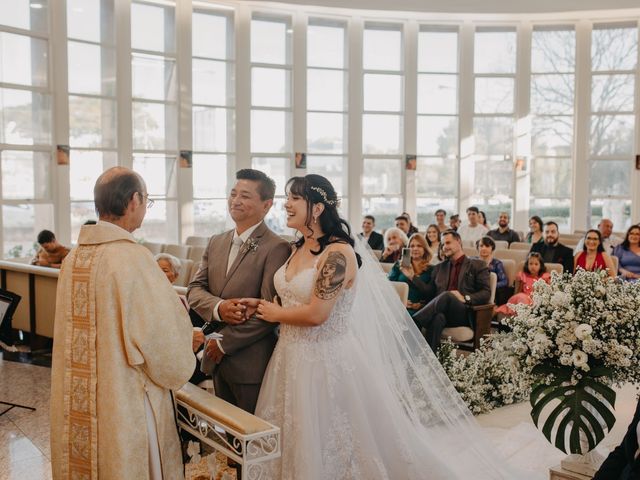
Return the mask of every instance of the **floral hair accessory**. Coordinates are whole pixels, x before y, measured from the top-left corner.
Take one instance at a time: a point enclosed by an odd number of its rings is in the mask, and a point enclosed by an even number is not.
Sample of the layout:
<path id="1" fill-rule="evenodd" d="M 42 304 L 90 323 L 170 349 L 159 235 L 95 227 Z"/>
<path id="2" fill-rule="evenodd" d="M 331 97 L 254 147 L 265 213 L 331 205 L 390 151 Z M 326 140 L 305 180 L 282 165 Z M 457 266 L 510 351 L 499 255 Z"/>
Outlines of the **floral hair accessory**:
<path id="1" fill-rule="evenodd" d="M 315 186 L 311 186 L 310 189 L 316 191 L 323 199 L 323 203 L 324 203 L 331 206 L 339 206 L 339 200 L 329 200 L 327 195 L 325 191 L 320 187 Z"/>

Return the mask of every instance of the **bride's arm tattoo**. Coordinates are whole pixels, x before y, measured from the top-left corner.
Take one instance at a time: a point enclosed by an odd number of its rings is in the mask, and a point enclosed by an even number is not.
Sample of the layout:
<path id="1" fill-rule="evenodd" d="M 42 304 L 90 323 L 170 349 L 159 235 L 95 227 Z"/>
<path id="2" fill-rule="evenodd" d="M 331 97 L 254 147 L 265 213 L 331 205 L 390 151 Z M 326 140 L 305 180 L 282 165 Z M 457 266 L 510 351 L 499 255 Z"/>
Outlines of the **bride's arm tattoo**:
<path id="1" fill-rule="evenodd" d="M 346 257 L 340 252 L 330 252 L 319 273 L 317 278 L 314 292 L 317 297 L 323 300 L 329 300 L 334 298 L 339 292 L 345 280 L 346 272 Z"/>

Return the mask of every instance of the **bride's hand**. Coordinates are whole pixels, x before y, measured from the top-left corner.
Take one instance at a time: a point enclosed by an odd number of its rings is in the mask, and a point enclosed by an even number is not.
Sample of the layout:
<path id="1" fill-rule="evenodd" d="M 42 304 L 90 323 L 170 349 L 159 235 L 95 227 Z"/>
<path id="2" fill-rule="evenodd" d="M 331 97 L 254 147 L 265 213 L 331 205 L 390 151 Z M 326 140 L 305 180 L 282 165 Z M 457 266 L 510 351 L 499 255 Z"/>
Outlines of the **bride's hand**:
<path id="1" fill-rule="evenodd" d="M 241 298 L 238 302 L 246 307 L 245 315 L 245 319 L 249 320 L 248 319 L 255 315 L 258 306 L 261 299 L 255 298 Z"/>
<path id="2" fill-rule="evenodd" d="M 257 307 L 257 311 L 256 316 L 260 319 L 272 323 L 278 323 L 279 321 L 280 313 L 283 308 L 276 303 L 264 300 L 260 300 Z"/>

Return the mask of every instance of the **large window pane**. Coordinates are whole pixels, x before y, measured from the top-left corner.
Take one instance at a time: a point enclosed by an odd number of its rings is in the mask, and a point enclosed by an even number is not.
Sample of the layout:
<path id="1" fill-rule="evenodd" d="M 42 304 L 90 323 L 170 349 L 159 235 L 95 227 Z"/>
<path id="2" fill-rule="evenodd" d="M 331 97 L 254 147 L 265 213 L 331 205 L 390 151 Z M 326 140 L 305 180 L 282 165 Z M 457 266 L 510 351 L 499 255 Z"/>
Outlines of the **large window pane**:
<path id="1" fill-rule="evenodd" d="M 48 0 L 40 0 L 36 2 L 32 0 L 4 0 L 0 2 L 0 24 L 12 27 L 42 32 L 48 32 Z M 37 3 L 37 5 L 31 6 Z"/>
<path id="2" fill-rule="evenodd" d="M 419 43 L 418 50 L 418 71 L 423 72 L 449 72 L 453 73 L 458 71 L 458 32 L 430 31 L 420 31 L 418 39 Z"/>
<path id="3" fill-rule="evenodd" d="M 177 223 L 169 220 L 177 218 L 178 212 L 178 206 L 176 201 L 156 200 L 152 208 L 148 209 L 141 228 L 135 231 L 135 237 L 143 241 L 163 243 L 177 243 Z"/>
<path id="4" fill-rule="evenodd" d="M 131 44 L 133 49 L 170 53 L 175 52 L 175 29 L 174 8 L 157 5 L 141 4 L 133 3 L 131 7 Z"/>
<path id="5" fill-rule="evenodd" d="M 113 8 L 113 0 L 67 0 L 67 26 L 68 36 L 71 38 L 93 42 L 113 42 L 112 30 L 110 28 L 109 15 L 103 15 L 101 19 L 101 9 L 107 10 Z"/>
<path id="6" fill-rule="evenodd" d="M 227 85 L 230 83 L 227 74 L 227 62 L 193 59 L 192 66 L 193 94 L 193 104 L 214 105 L 224 106 L 228 104 L 227 96 L 228 98 Z"/>
<path id="7" fill-rule="evenodd" d="M 425 231 L 427 226 L 431 224 L 436 224 L 435 212 L 440 209 L 444 209 L 447 217 L 446 221 L 448 222 L 448 217 L 456 213 L 457 213 L 457 198 L 455 194 L 448 198 L 436 197 L 418 197 L 416 202 L 417 220 L 417 224 L 421 227 L 421 231 Z"/>
<path id="8" fill-rule="evenodd" d="M 218 15 L 201 12 L 194 12 L 192 19 L 192 48 L 194 56 L 221 59 L 227 58 L 230 46 L 227 41 L 228 37 L 227 24 L 228 26 L 228 19 L 222 15 Z"/>
<path id="9" fill-rule="evenodd" d="M 570 74 L 561 75 L 551 74 L 546 75 L 533 75 L 531 79 L 531 109 L 533 113 L 542 114 L 572 114 L 574 105 L 574 75 Z"/>
<path id="10" fill-rule="evenodd" d="M 365 70 L 393 70 L 398 71 L 402 69 L 402 32 L 399 30 L 379 28 L 365 28 L 364 32 L 363 47 L 363 65 Z"/>
<path id="11" fill-rule="evenodd" d="M 344 71 L 326 70 L 308 69 L 307 74 L 307 110 L 318 110 L 341 111 L 345 110 L 345 100 L 344 96 L 345 86 L 345 75 Z"/>
<path id="12" fill-rule="evenodd" d="M 26 36 L 4 32 L 0 32 L 0 82 L 32 86 L 47 87 L 48 47 L 47 41 Z"/>
<path id="13" fill-rule="evenodd" d="M 252 68 L 252 105 L 264 107 L 279 107 L 284 108 L 289 106 L 289 95 L 290 75 L 289 71 L 284 69 L 264 68 Z"/>
<path id="14" fill-rule="evenodd" d="M 417 192 L 418 196 L 455 197 L 457 188 L 457 159 L 453 158 L 442 158 L 430 157 L 432 158 L 419 157 L 417 161 L 416 180 Z"/>
<path id="15" fill-rule="evenodd" d="M 591 192 L 593 197 L 613 195 L 614 196 L 626 196 L 630 195 L 630 180 L 632 177 L 631 162 L 627 160 L 603 160 L 601 161 L 593 161 L 591 168 Z"/>
<path id="16" fill-rule="evenodd" d="M 103 48 L 97 45 L 83 43 L 70 41 L 68 44 L 68 51 L 69 73 L 68 79 L 70 92 L 75 93 L 112 96 L 115 96 L 115 55 L 112 49 Z"/>
<path id="17" fill-rule="evenodd" d="M 116 126 L 115 101 L 106 99 L 69 96 L 69 110 L 70 114 L 69 125 L 70 130 L 69 139 L 71 145 L 77 147 L 95 147 L 116 148 Z"/>
<path id="18" fill-rule="evenodd" d="M 627 199 L 612 198 L 606 199 L 592 199 L 590 203 L 591 209 L 591 222 L 595 227 L 604 217 L 613 221 L 615 231 L 624 231 L 630 227 L 631 223 L 631 201 Z"/>
<path id="19" fill-rule="evenodd" d="M 481 197 L 493 197 L 504 202 L 508 201 L 512 194 L 513 174 L 513 165 L 512 161 L 501 156 L 479 157 L 474 163 L 474 194 Z"/>
<path id="20" fill-rule="evenodd" d="M 52 204 L 25 204 L 21 205 L 2 205 L 3 225 L 3 238 L 4 250 L 3 255 L 10 258 L 17 257 L 30 257 L 34 255 L 37 248 L 36 238 L 39 231 L 45 229 L 54 230 L 53 215 L 54 209 Z"/>
<path id="21" fill-rule="evenodd" d="M 447 116 L 418 116 L 417 123 L 418 127 L 417 138 L 417 154 L 422 155 L 455 156 L 458 152 L 458 121 L 457 117 Z"/>
<path id="22" fill-rule="evenodd" d="M 307 150 L 311 153 L 344 153 L 344 129 L 345 115 L 341 114 L 327 113 L 308 113 L 307 118 Z"/>
<path id="23" fill-rule="evenodd" d="M 542 218 L 546 221 L 553 221 L 557 223 L 560 231 L 570 233 L 571 211 L 571 199 L 547 198 L 532 198 L 529 207 L 529 213 L 531 216 L 536 215 Z"/>
<path id="24" fill-rule="evenodd" d="M 4 199 L 46 199 L 50 198 L 50 153 L 40 152 L 16 151 L 1 151 L 1 158 L 2 193 Z"/>
<path id="25" fill-rule="evenodd" d="M 634 126 L 635 120 L 633 115 L 591 115 L 591 122 L 590 138 L 591 144 L 591 153 L 598 156 L 607 155 L 629 155 L 633 154 L 633 144 Z"/>
<path id="26" fill-rule="evenodd" d="M 473 124 L 474 124 L 475 152 L 479 154 L 489 154 L 493 155 L 497 154 L 508 155 L 512 155 L 513 143 L 513 120 L 510 118 L 475 118 Z"/>
<path id="27" fill-rule="evenodd" d="M 201 200 L 195 199 L 193 201 L 194 225 L 194 235 L 209 237 L 214 234 L 225 230 L 231 227 L 230 222 L 228 225 L 227 204 L 226 199 Z"/>
<path id="28" fill-rule="evenodd" d="M 572 171 L 572 163 L 571 158 L 534 158 L 532 162 L 531 187 L 531 194 L 538 197 L 565 197 L 569 196 L 571 191 Z"/>
<path id="29" fill-rule="evenodd" d="M 376 217 L 376 229 L 384 229 L 389 228 L 395 225 L 394 219 L 403 211 L 403 203 L 401 198 L 397 197 L 370 197 L 362 199 L 362 210 L 364 215 L 370 214 Z"/>
<path id="30" fill-rule="evenodd" d="M 629 28 L 601 28 L 595 27 L 592 33 L 591 54 L 593 71 L 632 70 L 636 68 L 637 60 L 637 26 Z"/>
<path id="31" fill-rule="evenodd" d="M 133 107 L 134 149 L 145 150 L 169 150 L 176 149 L 177 137 L 177 116 L 175 106 L 153 103 L 133 102 Z"/>
<path id="32" fill-rule="evenodd" d="M 95 205 L 93 201 L 89 202 L 71 202 L 70 205 L 71 233 L 71 242 L 76 243 L 78 238 L 79 232 L 82 226 L 89 220 L 97 221 L 97 215 L 95 211 Z"/>
<path id="33" fill-rule="evenodd" d="M 457 87 L 458 79 L 457 75 L 430 75 L 420 74 L 418 77 L 418 113 L 451 114 L 456 114 L 458 110 L 458 102 Z"/>
<path id="34" fill-rule="evenodd" d="M 364 74 L 364 110 L 373 111 L 386 111 L 397 112 L 402 110 L 402 76 L 398 75 L 390 75 Z"/>
<path id="35" fill-rule="evenodd" d="M 363 192 L 369 194 L 396 195 L 402 193 L 401 181 L 402 183 L 402 175 L 400 174 L 402 167 L 400 159 L 370 159 L 364 158 L 362 185 Z"/>
<path id="36" fill-rule="evenodd" d="M 482 114 L 505 114 L 512 113 L 514 108 L 514 80 L 511 78 L 493 77 L 495 78 L 482 77 L 475 79 L 475 113 Z"/>
<path id="37" fill-rule="evenodd" d="M 286 112 L 282 111 L 271 111 L 253 110 L 251 113 L 251 152 L 278 153 L 282 153 L 286 151 L 288 146 L 286 130 Z"/>
<path id="38" fill-rule="evenodd" d="M 253 19 L 251 23 L 251 61 L 255 63 L 267 63 L 284 65 L 288 63 L 289 57 L 289 53 L 287 44 L 288 26 L 286 22 L 274 20 Z"/>
<path id="39" fill-rule="evenodd" d="M 307 173 L 312 174 L 310 173 L 322 175 L 330 181 L 336 191 L 338 197 L 343 197 L 346 192 L 346 185 L 344 181 L 346 180 L 345 157 L 316 156 L 310 155 L 307 158 Z"/>
<path id="40" fill-rule="evenodd" d="M 516 35 L 515 31 L 480 31 L 475 33 L 474 58 L 474 71 L 477 73 L 515 73 L 516 61 Z"/>
<path id="41" fill-rule="evenodd" d="M 227 157 L 223 155 L 217 155 L 195 154 L 193 157 L 193 196 L 199 198 L 225 198 L 227 194 Z"/>
<path id="42" fill-rule="evenodd" d="M 556 30 L 542 29 L 540 30 L 534 30 L 532 36 L 531 69 L 533 73 L 558 72 L 572 72 L 575 68 L 575 33 L 572 29 Z"/>
<path id="43" fill-rule="evenodd" d="M 310 66 L 332 68 L 344 68 L 345 52 L 345 28 L 341 26 L 335 26 L 319 25 L 309 24 L 307 31 L 307 65 Z"/>
<path id="44" fill-rule="evenodd" d="M 544 117 L 534 117 L 532 121 L 532 151 L 534 155 L 547 156 L 570 156 L 572 152 L 573 138 L 573 117 L 570 116 L 566 117 Z"/>
<path id="45" fill-rule="evenodd" d="M 134 54 L 132 64 L 133 97 L 154 100 L 174 100 L 176 96 L 177 82 L 175 74 L 175 61 L 166 59 L 162 57 L 150 55 Z"/>
<path id="46" fill-rule="evenodd" d="M 147 188 L 148 194 L 152 197 L 176 196 L 176 176 L 177 162 L 175 158 L 167 157 L 162 155 L 144 154 L 135 154 L 133 160 L 133 169 L 137 172 L 144 178 Z"/>
<path id="47" fill-rule="evenodd" d="M 50 96 L 30 91 L 0 88 L 0 143 L 19 144 L 51 144 L 51 123 Z"/>
<path id="48" fill-rule="evenodd" d="M 365 114 L 363 117 L 363 152 L 370 154 L 395 154 L 400 153 L 400 116 L 396 115 L 381 115 Z"/>
<path id="49" fill-rule="evenodd" d="M 289 178 L 288 167 L 291 159 L 278 157 L 254 157 L 252 160 L 252 168 L 263 171 L 263 172 L 274 180 L 276 184 L 276 196 L 280 196 L 285 195 L 285 188 L 286 182 Z"/>
<path id="50" fill-rule="evenodd" d="M 70 197 L 72 201 L 85 200 L 89 200 L 93 199 L 93 189 L 98 178 L 105 169 L 116 165 L 116 153 L 105 153 L 97 151 L 80 151 L 74 150 L 71 155 L 69 172 L 70 180 Z"/>
<path id="51" fill-rule="evenodd" d="M 199 107 L 197 106 L 193 108 L 193 148 L 197 151 L 212 151 L 223 152 L 232 151 L 233 140 L 231 134 L 230 128 L 233 124 L 233 111 L 225 108 L 219 108 Z"/>
<path id="52" fill-rule="evenodd" d="M 592 75 L 592 112 L 632 112 L 634 109 L 634 93 L 635 75 Z"/>

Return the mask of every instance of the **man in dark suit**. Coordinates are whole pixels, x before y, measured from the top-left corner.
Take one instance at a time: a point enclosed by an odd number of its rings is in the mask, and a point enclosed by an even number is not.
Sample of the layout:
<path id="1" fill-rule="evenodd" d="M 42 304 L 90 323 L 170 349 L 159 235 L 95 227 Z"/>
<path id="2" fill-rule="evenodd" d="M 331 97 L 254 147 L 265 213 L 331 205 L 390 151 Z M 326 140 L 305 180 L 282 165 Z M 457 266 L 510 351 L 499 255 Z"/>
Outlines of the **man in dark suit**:
<path id="1" fill-rule="evenodd" d="M 490 299 L 491 292 L 489 271 L 485 262 L 479 259 L 470 258 L 465 256 L 459 234 L 453 230 L 446 230 L 441 237 L 442 247 L 446 260 L 435 266 L 429 282 L 425 284 L 416 276 L 411 280 L 426 298 L 434 298 L 427 305 L 412 316 L 418 325 L 426 330 L 426 339 L 434 352 L 439 348 L 442 331 L 447 327 L 469 326 L 473 328 L 472 324 L 470 307 L 487 303 Z"/>
<path id="2" fill-rule="evenodd" d="M 620 445 L 612 451 L 596 473 L 592 480 L 633 480 L 640 479 L 640 453 L 639 449 L 640 437 L 640 431 L 639 427 L 640 417 L 640 402 L 638 402 L 635 413 L 627 432 Z"/>
<path id="3" fill-rule="evenodd" d="M 363 220 L 362 227 L 363 232 L 359 234 L 360 237 L 368 242 L 368 244 L 372 250 L 384 250 L 384 239 L 382 235 L 374 230 L 375 226 L 375 218 L 371 215 L 366 215 Z"/>
<path id="4" fill-rule="evenodd" d="M 559 233 L 558 226 L 554 221 L 550 221 L 544 224 L 543 234 L 544 242 L 539 242 L 532 245 L 530 252 L 536 252 L 540 253 L 545 263 L 557 263 L 562 264 L 565 273 L 573 273 L 574 258 L 572 249 L 559 243 Z"/>
<path id="5" fill-rule="evenodd" d="M 229 212 L 236 225 L 234 229 L 221 234 L 212 236 L 202 258 L 199 269 L 188 288 L 187 297 L 190 307 L 207 322 L 218 322 L 223 339 L 208 342 L 202 364 L 202 370 L 213 375 L 216 395 L 250 413 L 254 412 L 263 376 L 276 342 L 275 325 L 258 319 L 253 314 L 241 301 L 242 297 L 271 299 L 275 297 L 274 274 L 284 264 L 290 253 L 290 244 L 270 230 L 262 220 L 272 206 L 275 190 L 275 183 L 261 171 L 246 169 L 236 172 L 236 183 L 229 194 L 228 205 Z"/>

